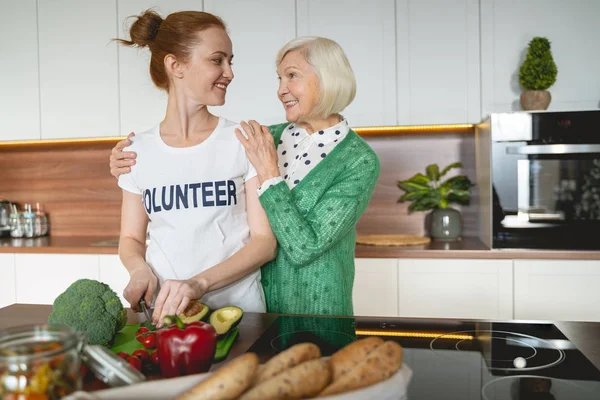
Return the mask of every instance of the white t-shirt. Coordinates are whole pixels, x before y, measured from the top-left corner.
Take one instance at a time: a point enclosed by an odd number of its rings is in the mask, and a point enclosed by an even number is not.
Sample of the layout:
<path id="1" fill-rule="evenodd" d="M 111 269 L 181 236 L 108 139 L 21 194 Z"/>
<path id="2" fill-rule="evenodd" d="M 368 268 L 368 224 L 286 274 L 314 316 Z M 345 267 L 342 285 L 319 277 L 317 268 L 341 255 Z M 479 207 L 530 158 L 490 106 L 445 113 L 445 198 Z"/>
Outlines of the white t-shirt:
<path id="1" fill-rule="evenodd" d="M 149 131 L 136 134 L 127 150 L 137 152 L 137 160 L 130 173 L 119 176 L 119 186 L 132 193 L 141 195 L 143 205 L 148 215 L 150 242 L 146 250 L 146 261 L 152 267 L 161 283 L 168 279 L 188 279 L 230 257 L 251 239 L 247 219 L 244 183 L 255 176 L 256 172 L 235 134 L 236 123 L 220 118 L 217 127 L 205 141 L 192 147 L 176 148 L 167 145 L 161 138 L 158 125 Z M 266 308 L 261 282 L 260 269 L 241 280 L 226 287 L 205 295 L 201 300 L 212 309 L 233 305 L 240 307 L 246 311 L 264 312 Z"/>

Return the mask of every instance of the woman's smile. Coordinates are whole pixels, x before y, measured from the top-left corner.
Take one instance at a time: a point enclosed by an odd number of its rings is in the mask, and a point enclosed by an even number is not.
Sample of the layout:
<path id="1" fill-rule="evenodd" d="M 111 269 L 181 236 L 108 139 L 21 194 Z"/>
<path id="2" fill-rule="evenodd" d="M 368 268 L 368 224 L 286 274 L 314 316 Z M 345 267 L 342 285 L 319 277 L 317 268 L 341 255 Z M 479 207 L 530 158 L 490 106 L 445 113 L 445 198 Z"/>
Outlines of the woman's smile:
<path id="1" fill-rule="evenodd" d="M 229 83 L 223 82 L 217 82 L 215 85 L 217 88 L 225 92 L 226 92 L 228 84 Z"/>

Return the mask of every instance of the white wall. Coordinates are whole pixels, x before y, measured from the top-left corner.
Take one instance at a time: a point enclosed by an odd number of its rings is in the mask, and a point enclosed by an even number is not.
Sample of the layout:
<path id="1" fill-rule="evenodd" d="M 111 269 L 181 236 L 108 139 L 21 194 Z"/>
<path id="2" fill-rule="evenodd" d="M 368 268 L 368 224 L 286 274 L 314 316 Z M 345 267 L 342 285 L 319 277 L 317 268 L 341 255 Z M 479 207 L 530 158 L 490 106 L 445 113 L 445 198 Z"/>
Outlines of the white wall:
<path id="1" fill-rule="evenodd" d="M 22 0 L 18 2 L 11 0 L 0 0 L 0 8 L 3 14 L 3 21 L 0 25 L 0 52 L 3 62 L 0 63 L 0 120 L 2 124 L 0 131 L 0 140 L 27 139 L 40 139 L 40 107 L 39 86 L 37 14 L 35 0 Z"/>
<path id="2" fill-rule="evenodd" d="M 429 0 L 425 1 L 411 0 L 396 1 L 397 63 L 398 85 L 398 120 L 410 124 L 436 124 L 480 122 L 480 60 L 479 37 L 479 0 Z"/>
<path id="3" fill-rule="evenodd" d="M 596 109 L 600 107 L 600 25 L 597 20 L 600 15 L 600 0 L 481 0 L 482 94 L 482 110 L 484 115 L 491 112 L 501 112 L 520 110 L 519 98 L 521 91 L 518 80 L 519 67 L 525 59 L 528 42 L 536 35 L 546 37 L 550 40 L 552 53 L 558 69 L 557 81 L 549 90 L 553 97 L 548 110 L 563 110 Z"/>
<path id="4" fill-rule="evenodd" d="M 38 0 L 37 5 L 41 119 L 41 139 L 84 137 L 115 136 L 119 133 L 119 118 L 118 69 L 116 44 L 110 42 L 117 34 L 117 14 L 115 1 L 99 0 L 89 3 L 76 0 L 58 0 L 48 1 Z M 27 20 L 37 16 L 33 13 Z"/>
<path id="5" fill-rule="evenodd" d="M 4 22 L 0 27 L 0 49 L 6 62 L 0 63 L 0 119 L 3 123 L 0 140 L 124 135 L 131 131 L 145 130 L 163 118 L 166 96 L 153 86 L 148 75 L 148 51 L 119 47 L 110 39 L 127 36 L 126 18 L 152 6 L 162 14 L 185 9 L 205 10 L 222 16 L 228 24 L 234 45 L 236 78 L 230 87 L 227 104 L 213 111 L 234 120 L 253 118 L 267 124 L 283 121 L 284 112 L 276 97 L 277 82 L 274 61 L 277 50 L 288 40 L 300 35 L 324 35 L 338 41 L 347 53 L 357 77 L 358 87 L 356 100 L 343 112 L 352 126 L 427 124 L 477 122 L 487 113 L 519 109 L 518 69 L 524 57 L 528 42 L 535 36 L 549 37 L 558 69 L 558 81 L 552 88 L 551 110 L 589 109 L 600 107 L 600 24 L 595 23 L 600 11 L 600 0 L 375 0 L 227 0 L 97 0 L 92 4 L 71 0 L 25 0 L 20 2 L 0 0 Z"/>

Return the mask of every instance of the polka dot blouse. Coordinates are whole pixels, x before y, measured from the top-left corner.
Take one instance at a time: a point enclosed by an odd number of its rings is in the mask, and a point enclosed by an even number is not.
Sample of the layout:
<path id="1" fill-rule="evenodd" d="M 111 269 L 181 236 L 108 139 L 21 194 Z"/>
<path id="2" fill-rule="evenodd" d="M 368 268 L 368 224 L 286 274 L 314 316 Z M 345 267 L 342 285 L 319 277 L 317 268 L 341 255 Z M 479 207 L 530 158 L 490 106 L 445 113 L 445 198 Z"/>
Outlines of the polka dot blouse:
<path id="1" fill-rule="evenodd" d="M 303 178 L 343 140 L 349 131 L 348 121 L 344 118 L 340 123 L 324 130 L 321 130 L 309 135 L 305 129 L 293 123 L 286 127 L 281 136 L 277 150 L 278 156 L 278 167 L 280 172 L 280 176 L 269 179 L 262 184 L 258 191 L 259 196 L 270 187 L 284 180 L 291 190 L 304 179 Z"/>

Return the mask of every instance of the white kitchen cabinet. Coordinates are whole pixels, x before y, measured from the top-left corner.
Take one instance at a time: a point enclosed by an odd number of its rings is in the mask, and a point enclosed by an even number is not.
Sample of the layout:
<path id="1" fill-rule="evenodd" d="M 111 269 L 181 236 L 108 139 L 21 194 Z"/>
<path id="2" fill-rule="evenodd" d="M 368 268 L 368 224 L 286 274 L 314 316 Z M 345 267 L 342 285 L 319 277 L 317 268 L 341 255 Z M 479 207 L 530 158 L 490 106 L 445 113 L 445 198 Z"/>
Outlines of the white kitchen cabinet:
<path id="1" fill-rule="evenodd" d="M 285 122 L 285 111 L 277 96 L 278 83 L 275 65 L 275 57 L 281 47 L 296 36 L 295 15 L 295 0 L 229 0 L 225 2 L 221 0 L 204 0 L 205 11 L 215 14 L 223 18 L 228 28 L 233 45 L 233 71 L 235 77 L 227 90 L 226 104 L 221 107 L 210 107 L 214 113 L 235 121 L 254 119 L 265 125 Z"/>
<path id="2" fill-rule="evenodd" d="M 129 281 L 129 274 L 125 267 L 122 264 L 118 255 L 99 255 L 99 280 L 108 285 L 118 294 L 124 306 L 129 307 L 129 304 L 123 296 L 123 292 Z"/>
<path id="3" fill-rule="evenodd" d="M 118 44 L 119 76 L 120 133 L 124 136 L 130 132 L 143 132 L 151 128 L 162 120 L 165 116 L 167 101 L 167 95 L 165 91 L 157 88 L 151 80 L 149 71 L 150 59 L 150 51 L 146 48 L 139 49 Z M 140 15 L 144 11 L 151 8 L 165 18 L 168 14 L 179 11 L 202 11 L 202 2 L 194 0 L 118 0 L 117 20 L 119 38 L 130 40 L 129 28 L 136 19 L 128 17 Z"/>
<path id="4" fill-rule="evenodd" d="M 368 3 L 361 0 L 297 0 L 297 28 L 298 36 L 314 35 L 327 37 L 339 43 L 347 55 L 357 80 L 356 98 L 343 114 L 352 126 L 396 125 L 397 119 L 395 21 L 395 5 L 393 0 L 380 0 Z"/>
<path id="5" fill-rule="evenodd" d="M 85 278 L 99 280 L 99 274 L 98 255 L 64 254 L 16 254 L 15 259 L 16 281 L 16 291 L 17 303 L 42 304 L 52 304 L 57 296 L 63 292 L 76 280 Z"/>
<path id="6" fill-rule="evenodd" d="M 600 285 L 600 260 L 514 260 L 515 278 L 514 294 L 515 302 L 515 319 L 527 319 L 573 321 L 600 321 L 600 293 L 598 289 Z"/>
<path id="7" fill-rule="evenodd" d="M 353 298 L 354 314 L 360 316 L 398 316 L 398 260 L 390 258 L 389 259 L 383 258 L 374 259 L 364 258 L 355 259 L 355 275 L 353 291 Z"/>
<path id="8" fill-rule="evenodd" d="M 38 22 L 41 116 L 41 135 L 42 139 L 61 138 L 117 136 L 119 131 L 118 63 L 116 43 L 110 41 L 117 36 L 117 7 L 115 1 L 103 0 L 84 2 L 77 0 L 38 1 Z M 12 38 L 20 39 L 11 34 Z"/>
<path id="9" fill-rule="evenodd" d="M 512 320 L 513 304 L 512 260 L 452 259 L 399 259 L 398 278 L 399 316 L 406 317 L 500 319 Z"/>
<path id="10" fill-rule="evenodd" d="M 0 120 L 2 124 L 0 131 L 0 141 L 36 139 L 40 139 L 40 108 L 39 85 L 38 52 L 38 41 L 36 0 L 0 0 L 0 9 L 3 15 L 0 27 L 0 53 L 3 61 L 0 65 Z"/>
<path id="11" fill-rule="evenodd" d="M 15 255 L 13 254 L 0 254 L 0 308 L 13 304 L 16 302 Z"/>
<path id="12" fill-rule="evenodd" d="M 580 0 L 572 2 L 556 0 L 535 0 L 519 1 L 481 0 L 481 30 L 482 106 L 484 115 L 493 112 L 507 112 L 521 109 L 519 99 L 522 90 L 518 80 L 519 69 L 525 58 L 529 41 L 538 35 L 550 39 L 553 56 L 558 69 L 557 81 L 550 89 L 552 100 L 548 109 L 557 111 L 564 110 L 597 109 L 600 105 L 600 54 L 597 50 L 600 27 L 597 20 L 600 13 L 600 2 Z"/>
<path id="13" fill-rule="evenodd" d="M 397 106 L 398 125 L 468 123 L 477 123 L 481 120 L 480 99 L 479 0 L 461 0 L 449 2 L 445 0 L 397 0 L 396 5 L 397 86 L 398 100 Z"/>

